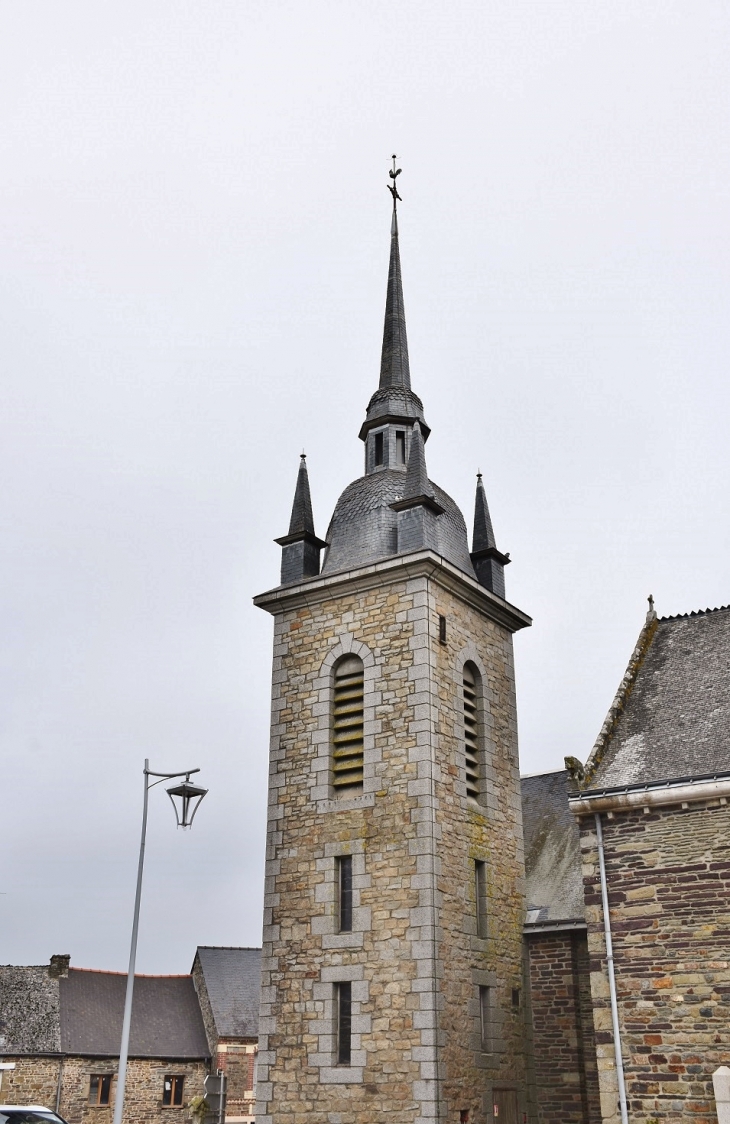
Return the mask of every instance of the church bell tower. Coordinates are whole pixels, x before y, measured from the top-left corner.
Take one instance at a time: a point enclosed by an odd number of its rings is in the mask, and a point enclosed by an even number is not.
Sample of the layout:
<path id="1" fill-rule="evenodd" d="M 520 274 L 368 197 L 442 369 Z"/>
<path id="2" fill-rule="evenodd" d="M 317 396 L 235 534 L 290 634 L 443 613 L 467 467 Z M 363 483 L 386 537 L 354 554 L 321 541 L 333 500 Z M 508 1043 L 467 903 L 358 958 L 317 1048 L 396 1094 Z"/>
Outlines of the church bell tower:
<path id="1" fill-rule="evenodd" d="M 421 400 L 411 388 L 402 285 L 394 166 L 391 242 L 380 378 L 359 435 L 364 444 L 364 473 L 340 495 L 324 541 L 316 537 L 305 460 L 301 459 L 289 532 L 282 539 L 281 584 L 254 600 L 274 617 L 270 762 L 258 1084 L 257 1124 L 492 1124 L 521 1124 L 526 1109 L 522 941 L 524 886 L 512 634 L 532 622 L 505 599 L 504 567 L 510 559 L 497 549 L 481 475 L 477 483 L 472 551 L 457 503 L 427 477 L 425 446 L 430 434 Z"/>

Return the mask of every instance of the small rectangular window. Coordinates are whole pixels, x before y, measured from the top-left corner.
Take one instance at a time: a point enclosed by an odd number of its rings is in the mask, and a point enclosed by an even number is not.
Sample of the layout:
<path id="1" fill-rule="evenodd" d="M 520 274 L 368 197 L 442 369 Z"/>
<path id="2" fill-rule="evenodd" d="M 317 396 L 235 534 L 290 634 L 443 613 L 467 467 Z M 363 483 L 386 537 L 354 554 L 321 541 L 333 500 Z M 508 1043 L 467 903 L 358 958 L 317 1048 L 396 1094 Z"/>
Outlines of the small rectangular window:
<path id="1" fill-rule="evenodd" d="M 440 614 L 438 618 L 439 624 L 439 640 L 441 644 L 445 644 L 447 640 L 447 624 L 446 617 Z"/>
<path id="2" fill-rule="evenodd" d="M 90 1082 L 89 1103 L 97 1105 L 110 1105 L 110 1100 L 111 1089 L 113 1078 L 113 1074 L 95 1074 L 90 1076 Z"/>
<path id="3" fill-rule="evenodd" d="M 176 1075 L 167 1075 L 164 1077 L 162 1106 L 173 1107 L 180 1107 L 183 1103 L 183 1096 L 184 1076 Z"/>
<path id="4" fill-rule="evenodd" d="M 384 437 L 382 432 L 381 432 L 374 435 L 374 462 L 377 467 L 383 464 L 384 442 Z"/>
<path id="5" fill-rule="evenodd" d="M 337 1026 L 336 1034 L 337 1048 L 337 1064 L 349 1066 L 351 1062 L 351 1042 L 352 1034 L 351 1030 L 352 1014 L 351 984 L 349 981 L 335 984 L 335 991 Z"/>
<path id="6" fill-rule="evenodd" d="M 352 932 L 352 902 L 353 898 L 352 887 L 352 855 L 344 855 L 337 858 L 336 862 L 337 866 L 338 914 L 338 928 L 340 932 Z"/>
<path id="7" fill-rule="evenodd" d="M 479 986 L 479 1006 L 481 1050 L 484 1052 L 490 1052 L 491 1046 L 491 988 L 484 986 Z"/>
<path id="8" fill-rule="evenodd" d="M 485 861 L 476 860 L 474 864 L 474 881 L 477 936 L 485 940 L 488 934 L 486 869 Z"/>
<path id="9" fill-rule="evenodd" d="M 405 432 L 397 431 L 396 434 L 396 463 L 403 466 L 406 462 L 405 451 Z"/>
<path id="10" fill-rule="evenodd" d="M 516 1008 L 520 1006 L 520 988 L 512 988 L 512 1006 Z"/>

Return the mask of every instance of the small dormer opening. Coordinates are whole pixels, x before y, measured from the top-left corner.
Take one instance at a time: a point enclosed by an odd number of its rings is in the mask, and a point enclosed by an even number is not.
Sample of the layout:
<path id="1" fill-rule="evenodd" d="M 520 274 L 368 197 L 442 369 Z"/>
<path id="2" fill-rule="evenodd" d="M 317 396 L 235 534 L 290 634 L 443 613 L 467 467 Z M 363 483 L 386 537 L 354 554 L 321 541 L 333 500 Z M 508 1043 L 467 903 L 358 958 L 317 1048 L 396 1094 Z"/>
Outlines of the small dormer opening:
<path id="1" fill-rule="evenodd" d="M 396 464 L 401 465 L 405 465 L 406 461 L 406 436 L 404 431 L 396 431 Z"/>
<path id="2" fill-rule="evenodd" d="M 374 462 L 375 466 L 382 466 L 384 458 L 384 436 L 382 432 L 374 434 Z"/>

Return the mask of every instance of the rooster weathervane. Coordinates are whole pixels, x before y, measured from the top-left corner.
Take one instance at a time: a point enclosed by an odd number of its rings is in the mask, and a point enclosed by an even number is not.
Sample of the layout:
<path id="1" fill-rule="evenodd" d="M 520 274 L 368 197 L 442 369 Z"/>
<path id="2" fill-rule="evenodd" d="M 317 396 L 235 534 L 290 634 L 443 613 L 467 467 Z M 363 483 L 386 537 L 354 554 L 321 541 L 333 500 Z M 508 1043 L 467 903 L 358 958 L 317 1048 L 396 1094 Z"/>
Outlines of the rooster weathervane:
<path id="1" fill-rule="evenodd" d="M 397 156 L 393 153 L 392 157 L 393 163 L 393 168 L 388 172 L 393 184 L 386 185 L 393 198 L 393 205 L 395 210 L 397 200 L 402 201 L 402 197 L 398 193 L 396 180 L 397 176 L 401 174 L 401 169 L 396 167 Z"/>

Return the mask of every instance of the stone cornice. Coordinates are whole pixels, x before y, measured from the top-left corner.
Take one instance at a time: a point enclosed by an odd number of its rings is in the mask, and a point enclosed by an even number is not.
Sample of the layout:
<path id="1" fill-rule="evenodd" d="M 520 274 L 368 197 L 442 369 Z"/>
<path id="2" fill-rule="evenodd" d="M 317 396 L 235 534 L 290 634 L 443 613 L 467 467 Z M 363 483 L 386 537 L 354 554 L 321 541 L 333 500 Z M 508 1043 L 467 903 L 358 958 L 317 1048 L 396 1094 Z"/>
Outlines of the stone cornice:
<path id="1" fill-rule="evenodd" d="M 418 577 L 427 577 L 462 599 L 474 608 L 513 633 L 532 624 L 532 619 L 520 610 L 488 590 L 430 549 L 407 555 L 401 555 L 365 566 L 334 574 L 315 577 L 291 586 L 277 587 L 254 598 L 254 604 L 274 615 L 304 606 L 314 606 L 346 592 L 362 592 L 385 585 Z"/>

